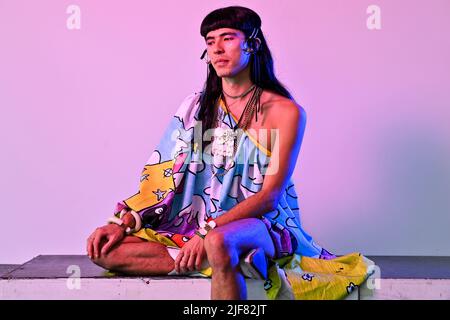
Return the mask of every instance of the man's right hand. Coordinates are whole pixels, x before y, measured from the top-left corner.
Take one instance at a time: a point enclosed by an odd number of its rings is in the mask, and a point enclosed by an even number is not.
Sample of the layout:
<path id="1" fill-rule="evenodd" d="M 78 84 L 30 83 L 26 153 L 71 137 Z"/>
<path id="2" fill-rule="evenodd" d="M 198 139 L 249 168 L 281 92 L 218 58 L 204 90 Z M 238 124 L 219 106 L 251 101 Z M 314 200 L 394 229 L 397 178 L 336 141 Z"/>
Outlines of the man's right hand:
<path id="1" fill-rule="evenodd" d="M 101 256 L 106 255 L 113 245 L 114 245 L 124 238 L 125 234 L 124 228 L 116 224 L 109 224 L 98 228 L 88 237 L 87 242 L 87 252 L 90 259 L 96 259 Z"/>

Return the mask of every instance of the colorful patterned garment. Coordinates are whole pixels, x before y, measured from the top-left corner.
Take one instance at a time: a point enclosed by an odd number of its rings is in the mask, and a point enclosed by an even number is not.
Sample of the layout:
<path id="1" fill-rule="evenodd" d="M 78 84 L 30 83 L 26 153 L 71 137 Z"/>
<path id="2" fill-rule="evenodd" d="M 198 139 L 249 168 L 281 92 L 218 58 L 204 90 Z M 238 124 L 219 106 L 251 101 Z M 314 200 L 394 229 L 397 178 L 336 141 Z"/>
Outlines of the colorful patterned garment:
<path id="1" fill-rule="evenodd" d="M 192 237 L 202 221 L 220 216 L 242 201 L 261 190 L 271 156 L 270 151 L 261 146 L 247 130 L 242 134 L 234 160 L 227 163 L 222 162 L 226 157 L 208 157 L 200 151 L 197 133 L 201 134 L 198 118 L 200 92 L 190 95 L 183 101 L 144 168 L 141 175 L 139 191 L 127 199 L 118 203 L 115 210 L 116 216 L 124 208 L 132 209 L 142 217 L 143 228 L 132 235 L 151 241 L 156 241 L 169 246 L 181 247 Z M 267 295 L 271 299 L 293 298 L 298 299 L 341 299 L 366 280 L 369 260 L 357 253 L 337 257 L 314 242 L 311 236 L 304 231 L 300 222 L 300 213 L 297 194 L 291 178 L 286 187 L 276 210 L 266 213 L 262 218 L 273 241 L 276 249 L 276 256 L 269 269 L 269 276 L 264 285 Z M 234 129 L 237 125 L 236 119 L 229 116 L 221 100 L 220 102 L 218 132 L 222 134 L 229 129 Z M 225 146 L 227 141 L 219 137 L 209 146 L 216 149 Z M 210 267 L 202 272 L 205 276 L 210 276 L 212 271 Z M 214 160 L 214 176 L 209 160 Z M 225 165 L 230 171 L 224 170 Z"/>

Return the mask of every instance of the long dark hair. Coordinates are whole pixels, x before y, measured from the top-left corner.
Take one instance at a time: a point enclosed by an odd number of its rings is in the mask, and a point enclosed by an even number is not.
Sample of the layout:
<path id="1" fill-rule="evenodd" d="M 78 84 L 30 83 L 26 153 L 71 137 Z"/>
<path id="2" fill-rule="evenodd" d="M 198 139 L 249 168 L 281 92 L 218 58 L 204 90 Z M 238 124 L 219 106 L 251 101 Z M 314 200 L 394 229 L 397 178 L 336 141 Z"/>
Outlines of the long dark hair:
<path id="1" fill-rule="evenodd" d="M 201 35 L 206 39 L 206 35 L 211 31 L 221 28 L 231 28 L 241 30 L 245 35 L 247 41 L 255 28 L 259 28 L 257 36 L 261 41 L 260 49 L 250 57 L 250 69 L 251 81 L 262 89 L 270 90 L 280 95 L 293 100 L 292 96 L 289 92 L 280 82 L 274 74 L 273 59 L 261 29 L 261 20 L 258 14 L 252 10 L 241 6 L 232 6 L 214 10 L 205 17 L 201 24 L 200 31 Z M 217 103 L 222 91 L 222 81 L 215 71 L 212 64 L 208 64 L 209 72 L 202 92 L 200 96 L 200 103 L 199 118 L 203 123 L 203 132 L 213 127 L 217 114 Z"/>

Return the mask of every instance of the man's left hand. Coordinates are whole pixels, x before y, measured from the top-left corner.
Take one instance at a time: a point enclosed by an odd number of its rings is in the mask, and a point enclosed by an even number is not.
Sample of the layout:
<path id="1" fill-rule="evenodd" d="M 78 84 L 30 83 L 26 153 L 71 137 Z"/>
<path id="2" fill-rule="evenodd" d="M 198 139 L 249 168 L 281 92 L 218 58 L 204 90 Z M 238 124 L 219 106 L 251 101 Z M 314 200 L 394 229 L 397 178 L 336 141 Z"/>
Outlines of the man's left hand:
<path id="1" fill-rule="evenodd" d="M 201 267 L 203 260 L 206 256 L 206 252 L 204 248 L 204 240 L 200 237 L 198 235 L 194 235 L 181 249 L 175 261 L 175 269 L 177 273 L 185 273 L 189 271 L 199 271 Z"/>

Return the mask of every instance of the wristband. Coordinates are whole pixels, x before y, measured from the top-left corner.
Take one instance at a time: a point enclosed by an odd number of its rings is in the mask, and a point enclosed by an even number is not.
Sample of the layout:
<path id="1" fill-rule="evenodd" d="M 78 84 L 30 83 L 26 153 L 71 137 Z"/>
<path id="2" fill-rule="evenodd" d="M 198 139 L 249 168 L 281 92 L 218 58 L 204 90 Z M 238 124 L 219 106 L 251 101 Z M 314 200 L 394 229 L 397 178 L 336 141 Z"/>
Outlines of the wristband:
<path id="1" fill-rule="evenodd" d="M 108 218 L 107 222 L 109 223 L 113 223 L 118 225 L 120 226 L 124 224 L 124 221 L 121 219 L 114 216 L 109 218 Z"/>
<path id="2" fill-rule="evenodd" d="M 128 212 L 127 209 L 125 209 L 125 208 L 121 210 L 119 216 L 120 219 L 122 219 L 124 215 Z"/>
<path id="3" fill-rule="evenodd" d="M 108 218 L 107 222 L 109 223 L 113 223 L 119 225 L 117 226 L 121 226 L 124 225 L 124 221 L 121 219 L 114 216 L 109 218 Z M 124 230 L 127 235 L 131 233 L 131 231 L 132 231 L 130 227 L 126 227 L 126 229 Z"/>
<path id="4" fill-rule="evenodd" d="M 216 222 L 214 220 L 210 220 L 204 227 L 207 232 L 211 231 L 212 230 L 216 227 Z"/>
<path id="5" fill-rule="evenodd" d="M 142 226 L 141 218 L 139 214 L 138 214 L 133 210 L 127 211 L 127 209 L 122 209 L 120 213 L 120 218 L 122 219 L 125 214 L 129 212 L 131 214 L 132 214 L 135 220 L 135 227 L 132 229 L 130 228 L 132 232 L 136 232 L 140 230 Z"/>
<path id="6" fill-rule="evenodd" d="M 142 226 L 142 221 L 140 215 L 133 210 L 130 211 L 130 212 L 133 216 L 135 219 L 135 226 L 133 230 L 133 232 L 136 232 L 140 230 Z"/>
<path id="7" fill-rule="evenodd" d="M 200 238 L 205 239 L 205 235 L 203 235 L 198 229 L 197 231 L 196 229 L 195 234 L 199 236 Z"/>
<path id="8" fill-rule="evenodd" d="M 209 231 L 213 230 L 216 226 L 216 224 L 214 220 L 210 220 L 210 221 L 199 228 L 195 233 L 197 234 L 204 239 L 208 233 Z"/>

